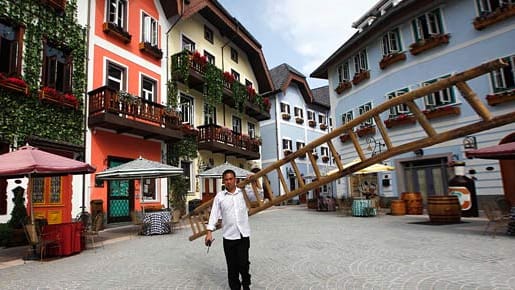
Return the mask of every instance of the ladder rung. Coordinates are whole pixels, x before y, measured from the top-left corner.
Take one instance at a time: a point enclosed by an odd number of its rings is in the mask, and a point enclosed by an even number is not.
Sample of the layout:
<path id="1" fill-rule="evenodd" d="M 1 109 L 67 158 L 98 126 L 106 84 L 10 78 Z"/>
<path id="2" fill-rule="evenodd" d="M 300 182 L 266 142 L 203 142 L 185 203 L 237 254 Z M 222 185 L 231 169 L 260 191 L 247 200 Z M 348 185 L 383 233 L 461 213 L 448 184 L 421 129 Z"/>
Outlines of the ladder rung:
<path id="1" fill-rule="evenodd" d="M 431 125 L 427 118 L 423 113 L 413 101 L 409 101 L 405 104 L 411 109 L 409 110 L 413 113 L 424 130 L 429 137 L 433 137 L 437 135 L 437 133 Z"/>
<path id="2" fill-rule="evenodd" d="M 296 160 L 293 160 L 290 162 L 293 169 L 296 175 L 297 180 L 299 184 L 299 186 L 304 186 L 304 179 L 303 181 L 301 173 L 300 171 L 295 161 Z"/>
<path id="3" fill-rule="evenodd" d="M 464 98 L 466 98 L 470 105 L 483 120 L 490 120 L 492 119 L 492 115 L 490 112 L 481 101 L 478 97 L 476 93 L 464 82 L 459 82 L 455 84 Z"/>

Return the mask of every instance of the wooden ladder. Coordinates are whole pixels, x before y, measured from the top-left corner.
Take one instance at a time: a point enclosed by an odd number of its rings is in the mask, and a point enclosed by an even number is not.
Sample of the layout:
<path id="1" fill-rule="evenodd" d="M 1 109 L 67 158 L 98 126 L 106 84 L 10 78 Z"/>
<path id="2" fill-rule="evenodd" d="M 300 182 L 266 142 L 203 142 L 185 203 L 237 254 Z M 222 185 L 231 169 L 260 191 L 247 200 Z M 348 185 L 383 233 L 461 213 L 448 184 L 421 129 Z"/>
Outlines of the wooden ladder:
<path id="1" fill-rule="evenodd" d="M 242 189 L 249 211 L 249 216 L 331 182 L 342 177 L 394 156 L 482 131 L 509 124 L 515 121 L 515 112 L 494 116 L 465 81 L 469 80 L 498 69 L 506 65 L 502 58 L 475 67 L 396 97 L 385 102 L 349 122 L 318 138 L 310 143 L 237 184 Z M 460 126 L 455 126 L 447 131 L 439 132 L 434 128 L 425 115 L 415 102 L 415 100 L 440 90 L 452 87 L 456 86 L 463 96 L 464 102 L 462 106 L 468 103 L 478 116 L 480 121 Z M 400 144 L 393 143 L 383 122 L 380 117 L 381 113 L 401 104 L 407 105 L 411 113 L 425 133 L 415 140 Z M 355 129 L 372 117 L 388 150 L 379 153 L 367 156 L 359 142 Z M 188 219 L 193 233 L 188 239 L 191 241 L 206 234 L 206 226 L 213 200 L 200 205 L 183 218 Z M 350 166 L 345 167 L 333 143 L 341 134 L 348 134 L 353 145 L 352 151 L 361 161 Z M 334 159 L 337 170 L 322 176 L 322 174 L 316 159 L 313 155 L 313 149 L 326 144 Z M 250 183 L 254 192 L 258 192 L 254 182 L 261 177 L 266 191 L 270 193 L 267 203 L 258 198 L 258 207 L 251 208 L 249 199 L 244 187 Z M 310 183 L 304 180 L 297 164 L 297 158 L 307 155 L 315 177 Z M 283 166 L 289 166 L 294 170 L 299 187 L 290 191 L 283 172 Z M 273 192 L 267 175 L 276 171 L 282 189 L 285 194 L 276 196 Z"/>

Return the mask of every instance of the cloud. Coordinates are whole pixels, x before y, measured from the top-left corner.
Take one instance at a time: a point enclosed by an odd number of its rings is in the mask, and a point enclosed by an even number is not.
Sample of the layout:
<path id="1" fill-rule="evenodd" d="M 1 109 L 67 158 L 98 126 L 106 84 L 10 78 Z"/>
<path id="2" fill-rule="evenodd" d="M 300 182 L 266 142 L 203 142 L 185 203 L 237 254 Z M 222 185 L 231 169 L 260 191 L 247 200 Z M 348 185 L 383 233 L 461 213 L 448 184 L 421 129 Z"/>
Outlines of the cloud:
<path id="1" fill-rule="evenodd" d="M 308 75 L 335 51 L 339 47 L 357 31 L 351 27 L 353 22 L 357 20 L 371 8 L 378 0 L 371 0 L 352 1 L 332 0 L 317 1 L 307 0 L 265 0 L 265 10 L 263 23 L 267 23 L 273 32 L 287 42 L 291 44 L 292 49 L 304 58 L 302 68 L 299 68 Z M 344 5 L 342 2 L 348 2 Z"/>

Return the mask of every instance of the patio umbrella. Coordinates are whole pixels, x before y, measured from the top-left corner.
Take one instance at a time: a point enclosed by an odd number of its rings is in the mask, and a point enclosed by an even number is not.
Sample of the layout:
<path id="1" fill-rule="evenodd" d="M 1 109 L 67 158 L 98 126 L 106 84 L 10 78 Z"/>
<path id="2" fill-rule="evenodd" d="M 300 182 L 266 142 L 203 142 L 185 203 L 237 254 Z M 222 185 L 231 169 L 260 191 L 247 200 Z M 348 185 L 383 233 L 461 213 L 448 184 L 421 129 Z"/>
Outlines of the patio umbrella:
<path id="1" fill-rule="evenodd" d="M 468 158 L 494 159 L 513 160 L 515 159 L 515 142 L 510 142 L 512 143 L 507 143 L 486 147 L 480 149 L 470 150 L 466 150 L 465 153 Z"/>
<path id="2" fill-rule="evenodd" d="M 383 164 L 377 163 L 352 173 L 355 174 L 364 174 L 375 173 L 379 172 L 392 171 L 396 169 L 392 166 L 384 165 L 385 164 Z M 361 161 L 358 157 L 350 162 L 346 164 L 345 164 L 343 168 L 347 168 L 351 166 L 360 162 Z M 329 175 L 332 174 L 340 170 L 338 169 L 337 168 L 326 173 Z"/>
<path id="3" fill-rule="evenodd" d="M 234 171 L 236 175 L 236 178 L 246 178 L 247 176 L 248 175 L 253 173 L 249 171 L 235 166 L 230 164 L 226 162 L 222 164 L 210 169 L 200 173 L 197 175 L 198 177 L 211 178 L 222 178 L 222 174 L 225 170 L 230 169 Z"/>
<path id="4" fill-rule="evenodd" d="M 35 177 L 56 176 L 72 174 L 83 174 L 95 172 L 95 167 L 83 162 L 46 152 L 31 146 L 27 145 L 19 148 L 18 150 L 0 155 L 0 178 L 8 178 Z M 32 200 L 30 204 L 31 218 L 32 223 L 34 222 L 33 205 Z"/>

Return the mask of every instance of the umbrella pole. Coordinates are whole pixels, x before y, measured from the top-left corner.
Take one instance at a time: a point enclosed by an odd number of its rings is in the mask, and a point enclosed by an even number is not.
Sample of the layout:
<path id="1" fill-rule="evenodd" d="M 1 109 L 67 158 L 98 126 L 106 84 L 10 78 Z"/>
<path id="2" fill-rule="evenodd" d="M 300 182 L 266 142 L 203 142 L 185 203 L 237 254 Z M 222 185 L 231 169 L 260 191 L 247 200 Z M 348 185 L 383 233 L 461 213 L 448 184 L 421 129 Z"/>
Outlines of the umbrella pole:
<path id="1" fill-rule="evenodd" d="M 31 189 L 32 180 L 31 182 L 31 176 L 29 173 L 28 178 L 27 192 L 30 193 L 30 208 L 31 224 L 34 224 L 35 222 L 34 213 L 33 196 L 33 192 L 29 189 Z"/>
<path id="2" fill-rule="evenodd" d="M 143 178 L 141 178 L 140 181 L 140 207 L 141 205 L 143 216 L 145 213 L 145 209 L 143 205 L 144 204 L 143 191 Z"/>

